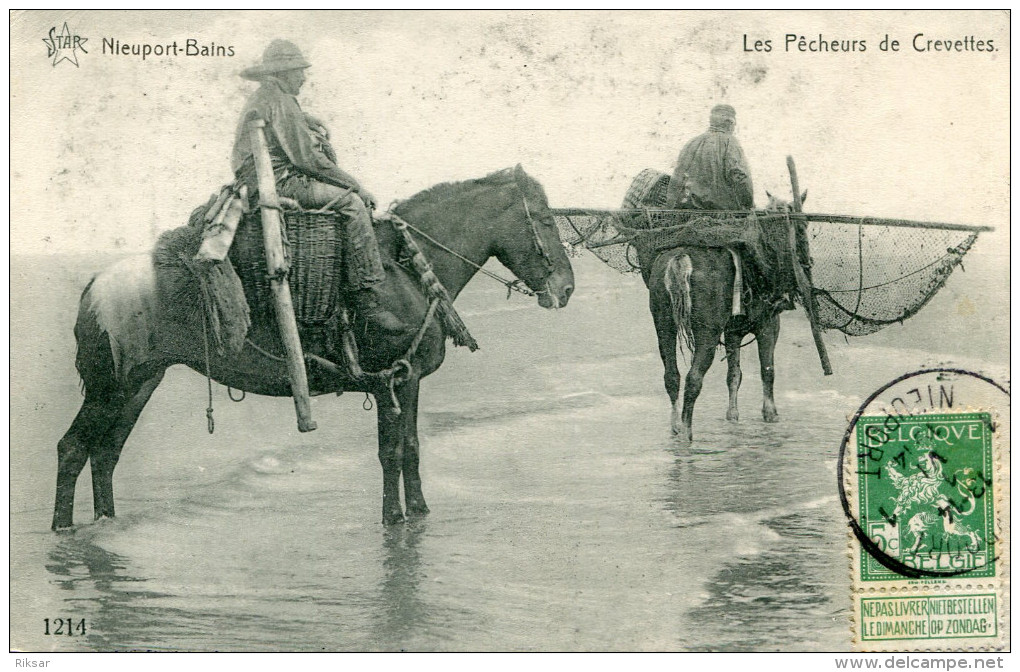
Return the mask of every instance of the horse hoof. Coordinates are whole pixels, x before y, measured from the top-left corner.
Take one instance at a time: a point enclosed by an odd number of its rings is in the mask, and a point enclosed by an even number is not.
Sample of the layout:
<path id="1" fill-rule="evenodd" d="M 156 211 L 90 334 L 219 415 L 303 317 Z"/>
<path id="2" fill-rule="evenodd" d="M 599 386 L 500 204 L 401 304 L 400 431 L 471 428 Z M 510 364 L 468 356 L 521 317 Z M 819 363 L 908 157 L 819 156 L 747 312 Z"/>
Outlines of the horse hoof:
<path id="1" fill-rule="evenodd" d="M 779 422 L 779 417 L 778 413 L 774 411 L 770 413 L 763 413 L 764 422 L 769 423 L 775 423 Z"/>
<path id="2" fill-rule="evenodd" d="M 727 412 L 726 417 L 727 421 L 735 423 L 739 421 L 739 414 L 734 411 L 732 412 Z"/>
<path id="3" fill-rule="evenodd" d="M 693 440 L 693 433 L 691 428 L 681 424 L 679 427 L 673 427 L 673 431 L 675 436 L 675 440 L 677 444 L 683 447 L 689 446 Z"/>
<path id="4" fill-rule="evenodd" d="M 424 502 L 419 503 L 421 504 L 408 504 L 406 508 L 408 518 L 409 517 L 422 517 L 429 514 L 430 510 Z"/>
<path id="5" fill-rule="evenodd" d="M 400 524 L 402 524 L 406 521 L 402 512 L 398 512 L 396 513 L 384 514 L 383 519 L 383 524 L 386 526 L 390 526 Z"/>

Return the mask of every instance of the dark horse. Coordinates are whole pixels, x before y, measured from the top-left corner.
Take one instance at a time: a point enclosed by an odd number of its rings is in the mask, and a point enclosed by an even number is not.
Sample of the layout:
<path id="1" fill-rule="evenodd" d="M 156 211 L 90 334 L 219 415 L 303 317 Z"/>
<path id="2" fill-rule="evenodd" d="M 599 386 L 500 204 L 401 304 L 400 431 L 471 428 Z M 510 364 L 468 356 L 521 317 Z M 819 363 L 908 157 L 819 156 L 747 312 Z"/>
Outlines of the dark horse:
<path id="1" fill-rule="evenodd" d="M 741 382 L 740 353 L 742 339 L 751 332 L 757 342 L 763 391 L 762 415 L 766 423 L 778 422 L 773 389 L 775 377 L 774 353 L 780 330 L 780 312 L 791 305 L 781 297 L 745 293 L 743 303 L 744 317 L 732 317 L 735 266 L 730 252 L 723 248 L 685 247 L 662 252 L 653 262 L 649 278 L 649 304 L 656 329 L 659 349 L 664 368 L 664 383 L 672 405 L 671 428 L 682 442 L 689 443 L 693 440 L 692 422 L 695 403 L 701 391 L 704 377 L 712 363 L 721 338 L 726 351 L 729 402 L 726 419 L 735 422 L 739 419 L 737 399 Z M 680 375 L 677 365 L 678 343 L 693 356 L 685 383 L 682 410 L 679 403 Z M 768 211 L 787 211 L 790 205 L 769 195 Z"/>
<path id="2" fill-rule="evenodd" d="M 159 337 L 161 316 L 151 256 L 144 255 L 119 262 L 93 278 L 82 294 L 75 331 L 78 346 L 76 365 L 83 382 L 85 400 L 71 426 L 58 444 L 58 466 L 53 529 L 72 527 L 75 483 L 87 460 L 91 462 L 95 518 L 114 516 L 113 473 L 124 443 L 168 367 L 180 363 L 205 374 L 206 363 L 201 330 L 162 329 L 171 334 Z M 485 261 L 494 256 L 535 293 L 542 308 L 565 307 L 573 290 L 573 274 L 541 186 L 518 166 L 477 180 L 438 185 L 396 206 L 395 213 L 429 237 L 413 234 L 451 296 L 455 298 Z M 420 379 L 438 369 L 444 359 L 446 335 L 433 319 L 410 361 L 410 371 L 392 395 L 385 383 L 375 381 L 355 382 L 332 367 L 309 364 L 309 385 L 313 394 L 359 391 L 374 394 L 377 404 L 379 457 L 383 472 L 383 523 L 392 524 L 405 519 L 398 492 L 402 475 L 407 515 L 423 515 L 429 512 L 420 486 L 417 411 Z M 237 356 L 210 356 L 211 378 L 233 388 L 270 396 L 291 396 L 283 364 L 247 345 Z M 415 275 L 395 261 L 396 235 L 390 227 L 380 226 L 377 233 L 388 271 L 383 290 L 388 308 L 412 325 L 423 325 L 429 307 Z M 416 333 L 371 340 L 355 321 L 362 366 L 367 372 L 387 368 L 407 352 Z M 339 356 L 329 344 L 341 341 L 335 333 L 305 341 L 305 352 L 338 362 Z M 251 341 L 264 343 L 275 327 L 255 323 L 250 333 Z"/>

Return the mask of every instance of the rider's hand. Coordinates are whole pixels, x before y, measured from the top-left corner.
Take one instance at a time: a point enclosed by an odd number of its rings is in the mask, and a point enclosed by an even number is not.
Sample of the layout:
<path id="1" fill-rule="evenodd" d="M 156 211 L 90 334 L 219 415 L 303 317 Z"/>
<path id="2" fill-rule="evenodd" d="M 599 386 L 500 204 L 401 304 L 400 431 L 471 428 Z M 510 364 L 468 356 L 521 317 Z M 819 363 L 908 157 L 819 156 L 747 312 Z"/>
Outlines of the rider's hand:
<path id="1" fill-rule="evenodd" d="M 313 131 L 321 135 L 328 140 L 329 138 L 329 132 L 325 125 L 322 121 L 310 114 L 306 113 L 304 114 L 306 122 Z"/>
<path id="2" fill-rule="evenodd" d="M 371 193 L 366 190 L 362 189 L 359 193 L 359 195 L 365 204 L 366 208 L 370 210 L 374 210 L 377 204 L 375 197 Z"/>

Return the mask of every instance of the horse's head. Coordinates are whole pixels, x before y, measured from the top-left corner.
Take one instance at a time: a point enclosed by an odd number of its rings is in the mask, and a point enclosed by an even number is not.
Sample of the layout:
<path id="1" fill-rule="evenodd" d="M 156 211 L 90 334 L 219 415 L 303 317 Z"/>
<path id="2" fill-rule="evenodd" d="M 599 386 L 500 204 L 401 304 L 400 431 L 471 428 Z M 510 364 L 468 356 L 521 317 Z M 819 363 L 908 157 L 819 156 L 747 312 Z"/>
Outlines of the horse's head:
<path id="1" fill-rule="evenodd" d="M 790 202 L 775 196 L 766 190 L 768 201 L 765 209 L 770 212 L 787 213 L 792 212 L 793 208 Z M 807 196 L 807 189 L 801 194 L 801 204 L 805 203 Z"/>
<path id="2" fill-rule="evenodd" d="M 549 209 L 546 196 L 540 184 L 524 172 L 519 163 L 513 170 L 512 179 L 504 193 L 510 204 L 491 225 L 494 235 L 492 254 L 531 289 L 537 295 L 539 304 L 545 308 L 558 308 L 566 306 L 574 288 L 574 277 L 570 262 L 560 238 L 558 228 Z"/>
<path id="3" fill-rule="evenodd" d="M 574 286 L 573 272 L 541 186 L 518 165 L 515 169 L 505 169 L 476 180 L 439 184 L 397 205 L 395 212 L 421 233 L 427 244 L 429 257 L 437 274 L 454 297 L 488 259 L 494 256 L 536 295 L 541 306 L 549 309 L 566 306 Z"/>

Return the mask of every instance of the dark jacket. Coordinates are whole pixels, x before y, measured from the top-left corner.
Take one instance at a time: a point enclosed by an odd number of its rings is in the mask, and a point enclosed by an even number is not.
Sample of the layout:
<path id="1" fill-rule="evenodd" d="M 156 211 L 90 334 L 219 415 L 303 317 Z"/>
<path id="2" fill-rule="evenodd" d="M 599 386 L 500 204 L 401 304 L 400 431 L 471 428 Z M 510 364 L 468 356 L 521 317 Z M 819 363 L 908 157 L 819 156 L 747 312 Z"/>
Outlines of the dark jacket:
<path id="1" fill-rule="evenodd" d="M 731 133 L 714 129 L 710 130 L 688 142 L 680 152 L 676 170 L 672 178 L 670 193 L 680 196 L 678 192 L 685 184 L 685 191 L 689 192 L 690 201 L 682 207 L 711 210 L 746 210 L 754 207 L 752 179 L 740 144 Z M 677 203 L 669 203 L 669 207 L 676 207 Z"/>
<path id="2" fill-rule="evenodd" d="M 266 137 L 273 169 L 278 183 L 294 172 L 306 175 L 318 181 L 360 192 L 361 187 L 355 178 L 338 167 L 327 153 L 333 151 L 322 144 L 322 137 L 315 133 L 309 124 L 310 117 L 302 111 L 295 96 L 286 92 L 278 81 L 272 78 L 264 79 L 259 89 L 250 96 L 242 112 L 235 139 L 231 162 L 234 174 L 246 181 L 254 180 L 254 173 L 249 131 L 247 123 L 253 111 L 266 122 Z"/>

